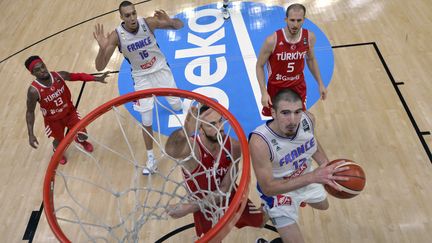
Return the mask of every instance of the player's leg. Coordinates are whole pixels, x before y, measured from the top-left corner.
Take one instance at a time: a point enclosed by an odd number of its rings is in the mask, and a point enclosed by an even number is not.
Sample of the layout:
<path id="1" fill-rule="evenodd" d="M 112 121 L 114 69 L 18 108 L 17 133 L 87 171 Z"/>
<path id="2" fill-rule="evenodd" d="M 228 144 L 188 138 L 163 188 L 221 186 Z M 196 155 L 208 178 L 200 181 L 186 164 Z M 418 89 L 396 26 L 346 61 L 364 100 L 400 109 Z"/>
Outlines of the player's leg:
<path id="1" fill-rule="evenodd" d="M 268 220 L 269 219 L 268 215 L 264 212 L 263 208 L 255 206 L 253 202 L 248 199 L 247 203 L 244 209 L 240 218 L 237 222 L 235 226 L 238 228 L 241 228 L 246 226 L 257 227 L 262 228 Z"/>
<path id="2" fill-rule="evenodd" d="M 271 197 L 266 196 L 262 194 L 260 196 L 264 204 L 265 204 L 264 209 L 268 214 L 273 224 L 282 238 L 283 242 L 304 242 L 304 240 L 298 225 L 297 223 L 299 210 L 299 206 L 302 200 L 304 200 L 303 195 L 302 197 L 303 190 L 299 189 L 285 194 L 282 194 Z"/>
<path id="3" fill-rule="evenodd" d="M 85 151 L 90 152 L 88 153 L 93 152 L 94 149 L 92 144 L 91 143 L 87 141 L 88 137 L 87 132 L 85 128 L 81 129 L 83 130 L 80 130 L 75 138 L 75 142 L 76 142 L 82 146 Z M 76 109 L 75 109 L 69 113 L 68 116 L 63 119 L 65 122 L 67 127 L 70 129 L 80 121 L 81 119 L 80 115 Z"/>
<path id="4" fill-rule="evenodd" d="M 58 146 L 63 138 L 64 138 L 64 134 L 65 126 L 61 120 L 52 121 L 48 121 L 44 120 L 45 126 L 45 132 L 48 137 L 52 137 L 54 139 L 52 145 L 53 143 L 53 151 L 55 151 Z M 65 155 L 63 155 L 59 162 L 61 164 L 65 164 L 67 163 L 67 159 Z"/>
<path id="5" fill-rule="evenodd" d="M 303 196 L 304 196 L 304 200 L 303 201 L 310 205 L 312 207 L 316 209 L 323 210 L 327 210 L 329 207 L 329 203 L 327 199 L 327 195 L 324 188 L 321 184 L 317 184 L 315 183 L 309 185 L 305 187 L 305 190 Z"/>
<path id="6" fill-rule="evenodd" d="M 301 97 L 302 101 L 303 110 L 306 111 L 307 109 L 306 105 L 307 95 L 306 85 L 305 81 L 304 81 L 290 88 L 295 92 Z"/>
<path id="7" fill-rule="evenodd" d="M 152 127 L 153 113 L 152 109 L 142 112 L 141 111 L 142 124 L 145 130 L 142 130 L 142 133 L 146 148 L 147 152 L 147 159 L 146 166 L 143 170 L 143 175 L 148 175 L 155 172 L 157 169 L 157 162 L 154 155 L 153 150 L 153 131 Z"/>
<path id="8" fill-rule="evenodd" d="M 277 230 L 281 238 L 284 243 L 303 243 L 304 241 L 304 239 L 301 232 L 299 227 L 297 223 L 295 223 L 279 228 L 277 228 Z M 280 219 L 281 221 L 283 220 L 281 219 Z"/>
<path id="9" fill-rule="evenodd" d="M 152 77 L 153 87 L 162 88 L 177 88 L 174 78 L 171 71 L 169 67 L 165 67 L 158 72 L 154 74 L 154 75 L 153 79 Z M 173 110 L 178 111 L 182 109 L 182 102 L 180 98 L 180 97 L 171 96 L 167 96 L 166 99 L 168 103 L 169 103 Z"/>
<path id="10" fill-rule="evenodd" d="M 143 175 L 148 175 L 154 172 L 157 168 L 157 162 L 154 155 L 153 150 L 153 128 L 152 130 L 153 112 L 154 100 L 153 96 L 152 97 L 140 99 L 134 102 L 133 109 L 141 113 L 141 121 L 144 128 L 142 131 L 143 139 L 144 140 L 147 152 L 147 159 L 146 166 L 143 170 Z M 154 88 L 153 83 L 155 76 L 158 72 L 139 76 L 133 76 L 134 84 L 135 82 L 134 88 L 136 91 L 149 89 Z"/>
<path id="11" fill-rule="evenodd" d="M 198 211 L 193 214 L 194 221 L 196 234 L 199 238 L 200 237 L 207 232 L 212 228 L 212 224 L 211 221 L 207 220 L 201 211 Z"/>

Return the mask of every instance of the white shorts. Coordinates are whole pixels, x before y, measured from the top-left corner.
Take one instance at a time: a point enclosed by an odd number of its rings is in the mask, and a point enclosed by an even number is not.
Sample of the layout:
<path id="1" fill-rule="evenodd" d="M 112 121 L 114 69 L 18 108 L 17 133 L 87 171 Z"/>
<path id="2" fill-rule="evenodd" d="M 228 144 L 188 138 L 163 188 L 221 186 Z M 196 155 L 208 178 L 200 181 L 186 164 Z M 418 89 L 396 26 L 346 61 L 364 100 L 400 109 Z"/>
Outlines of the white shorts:
<path id="1" fill-rule="evenodd" d="M 167 65 L 161 69 L 155 72 L 149 74 L 139 75 L 138 74 L 132 75 L 134 82 L 134 87 L 135 91 L 144 90 L 152 88 L 177 88 L 171 71 Z M 145 112 L 153 109 L 154 104 L 154 100 L 153 96 L 148 98 L 140 99 L 134 103 L 134 110 L 141 112 Z M 166 99 L 171 106 L 181 103 L 181 99 L 178 97 L 166 97 Z"/>
<path id="2" fill-rule="evenodd" d="M 324 189 L 323 185 L 315 183 L 311 184 L 291 192 L 271 197 L 262 198 L 265 205 L 264 209 L 268 214 L 273 223 L 276 228 L 281 228 L 294 223 L 298 221 L 298 213 L 301 202 L 312 203 L 316 203 L 326 200 L 327 195 Z"/>

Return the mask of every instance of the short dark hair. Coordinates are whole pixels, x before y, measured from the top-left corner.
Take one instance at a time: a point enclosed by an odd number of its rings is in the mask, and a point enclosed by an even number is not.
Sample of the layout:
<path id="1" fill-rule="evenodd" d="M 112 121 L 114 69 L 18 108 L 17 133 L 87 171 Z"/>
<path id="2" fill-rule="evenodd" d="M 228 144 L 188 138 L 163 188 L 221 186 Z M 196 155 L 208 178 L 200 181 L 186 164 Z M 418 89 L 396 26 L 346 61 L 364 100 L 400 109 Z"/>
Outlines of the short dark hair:
<path id="1" fill-rule="evenodd" d="M 276 111 L 278 107 L 280 102 L 281 101 L 286 101 L 294 103 L 300 101 L 301 103 L 301 98 L 299 94 L 291 89 L 287 88 L 286 88 L 279 91 L 278 92 L 273 98 L 272 101 L 273 107 Z"/>
<path id="2" fill-rule="evenodd" d="M 291 9 L 298 10 L 303 10 L 304 12 L 304 17 L 306 14 L 306 9 L 304 5 L 298 3 L 294 3 L 287 7 L 286 13 L 286 17 L 288 17 L 289 12 Z"/>
<path id="3" fill-rule="evenodd" d="M 118 9 L 121 15 L 121 11 L 120 11 L 122 7 L 126 7 L 134 4 L 129 1 L 122 1 L 120 4 Z"/>
<path id="4" fill-rule="evenodd" d="M 201 114 L 208 110 L 209 109 L 211 108 L 207 105 L 203 104 L 200 108 L 199 110 L 199 114 Z"/>
<path id="5" fill-rule="evenodd" d="M 28 58 L 27 59 L 24 64 L 27 69 L 29 69 L 29 64 L 30 66 L 31 62 L 37 59 L 41 59 L 40 58 L 39 56 L 31 56 Z"/>

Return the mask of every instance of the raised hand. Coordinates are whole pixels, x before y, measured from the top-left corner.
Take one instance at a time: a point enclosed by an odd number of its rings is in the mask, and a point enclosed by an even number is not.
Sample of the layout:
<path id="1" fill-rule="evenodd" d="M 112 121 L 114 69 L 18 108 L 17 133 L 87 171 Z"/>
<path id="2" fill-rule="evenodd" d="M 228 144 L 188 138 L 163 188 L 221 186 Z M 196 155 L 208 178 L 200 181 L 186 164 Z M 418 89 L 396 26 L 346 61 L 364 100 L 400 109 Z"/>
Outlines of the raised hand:
<path id="1" fill-rule="evenodd" d="M 155 17 L 159 20 L 162 21 L 170 21 L 171 19 L 165 11 L 161 9 L 155 11 L 154 16 Z"/>
<path id="2" fill-rule="evenodd" d="M 96 39 L 100 47 L 100 48 L 106 48 L 108 45 L 108 35 L 105 35 L 104 33 L 104 29 L 102 24 L 96 24 L 95 26 L 95 30 L 93 33 L 94 38 Z"/>

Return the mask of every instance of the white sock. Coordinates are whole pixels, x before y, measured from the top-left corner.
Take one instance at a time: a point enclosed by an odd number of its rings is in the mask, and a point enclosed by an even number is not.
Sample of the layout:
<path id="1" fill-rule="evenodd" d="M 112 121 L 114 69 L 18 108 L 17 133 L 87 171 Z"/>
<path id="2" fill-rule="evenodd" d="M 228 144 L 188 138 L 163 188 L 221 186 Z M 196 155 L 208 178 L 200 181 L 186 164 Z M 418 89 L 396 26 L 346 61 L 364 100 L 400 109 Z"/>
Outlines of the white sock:
<path id="1" fill-rule="evenodd" d="M 147 150 L 147 154 L 148 158 L 154 158 L 154 155 L 153 150 Z"/>

